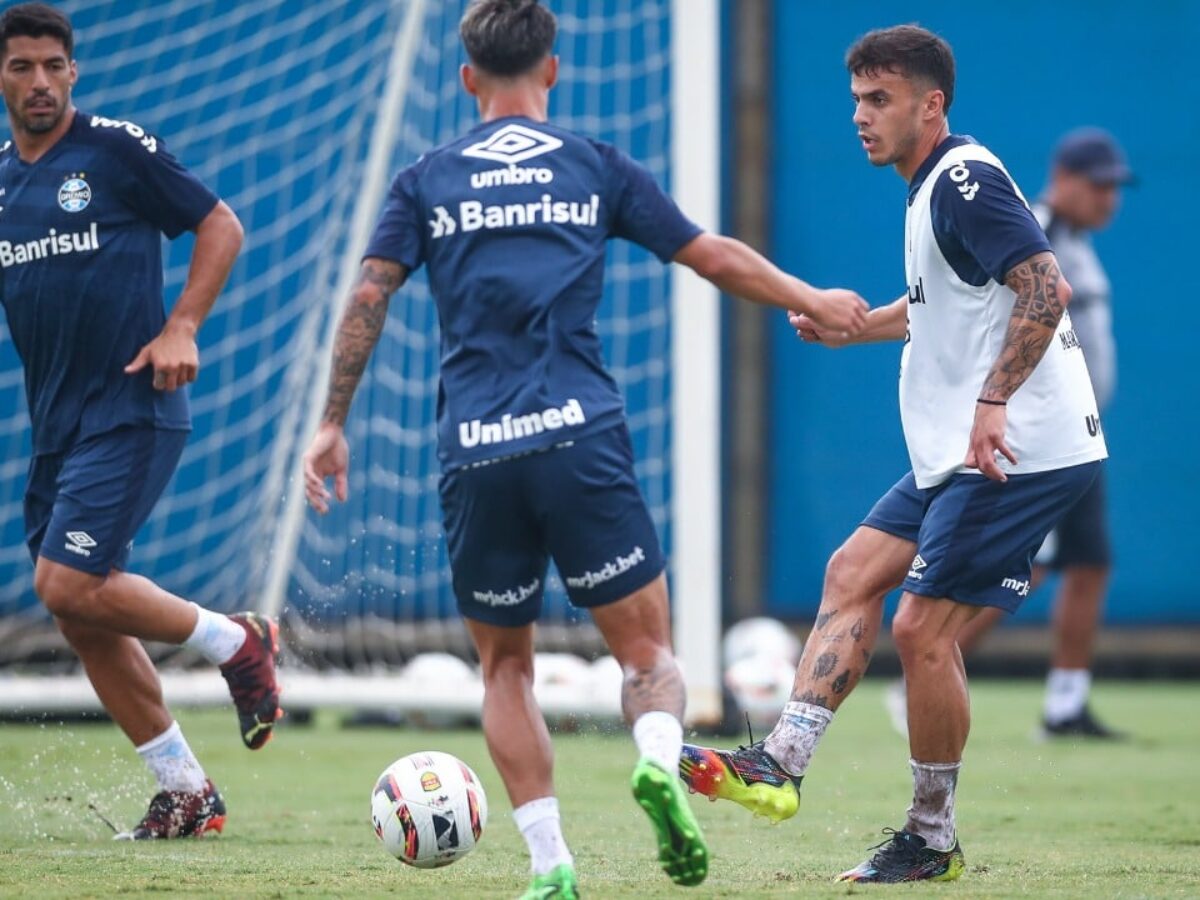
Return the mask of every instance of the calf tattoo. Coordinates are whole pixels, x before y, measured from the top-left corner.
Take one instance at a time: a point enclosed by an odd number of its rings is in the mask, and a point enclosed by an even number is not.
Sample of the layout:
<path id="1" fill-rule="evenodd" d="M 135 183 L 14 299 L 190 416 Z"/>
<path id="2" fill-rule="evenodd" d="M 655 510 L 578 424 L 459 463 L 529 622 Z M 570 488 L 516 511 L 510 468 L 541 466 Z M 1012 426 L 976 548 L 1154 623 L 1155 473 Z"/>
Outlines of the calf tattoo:
<path id="1" fill-rule="evenodd" d="M 646 669 L 627 669 L 622 691 L 622 707 L 627 721 L 631 723 L 644 713 L 654 711 L 666 711 L 682 719 L 686 702 L 686 691 L 681 674 L 673 657 L 668 656 L 659 659 L 653 667 Z"/>
<path id="2" fill-rule="evenodd" d="M 854 607 L 850 609 L 823 609 L 818 615 L 814 629 L 807 642 L 797 672 L 791 695 L 791 700 L 831 709 L 835 708 L 854 687 L 865 671 L 869 661 L 875 633 L 859 610 Z"/>

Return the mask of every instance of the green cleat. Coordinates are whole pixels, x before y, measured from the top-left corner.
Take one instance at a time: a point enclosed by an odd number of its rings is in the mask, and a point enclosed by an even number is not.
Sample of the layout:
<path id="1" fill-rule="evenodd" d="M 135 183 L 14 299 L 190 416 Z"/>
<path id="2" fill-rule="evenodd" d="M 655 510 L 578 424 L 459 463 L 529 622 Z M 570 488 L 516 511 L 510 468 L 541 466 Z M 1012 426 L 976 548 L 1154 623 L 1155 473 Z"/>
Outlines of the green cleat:
<path id="1" fill-rule="evenodd" d="M 698 824 L 688 803 L 687 798 L 673 773 L 669 773 L 652 761 L 643 758 L 636 764 L 631 781 L 634 797 L 650 819 L 655 831 L 658 844 L 660 865 L 672 881 L 680 886 L 695 886 L 705 880 L 708 867 L 708 851 Z"/>
<path id="2" fill-rule="evenodd" d="M 562 900 L 576 900 L 580 896 L 576 874 L 572 866 L 565 864 L 561 864 L 547 873 L 535 876 L 527 890 L 521 896 L 520 900 L 548 900 L 548 898 L 562 898 Z"/>

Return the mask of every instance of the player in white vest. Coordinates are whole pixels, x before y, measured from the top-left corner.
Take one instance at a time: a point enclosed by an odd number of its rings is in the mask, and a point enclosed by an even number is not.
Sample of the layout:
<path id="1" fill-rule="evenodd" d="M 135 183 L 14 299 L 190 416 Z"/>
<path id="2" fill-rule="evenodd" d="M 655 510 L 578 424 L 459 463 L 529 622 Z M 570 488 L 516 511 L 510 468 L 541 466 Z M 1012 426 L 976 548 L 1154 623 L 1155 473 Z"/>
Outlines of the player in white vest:
<path id="1" fill-rule="evenodd" d="M 1133 173 L 1117 140 L 1101 129 L 1089 127 L 1072 130 L 1057 144 L 1046 192 L 1032 207 L 1072 288 L 1071 315 L 1074 331 L 1085 358 L 1099 410 L 1103 416 L 1115 390 L 1116 354 L 1110 305 L 1110 282 L 1092 243 L 1092 232 L 1106 227 L 1117 210 L 1120 186 L 1133 182 Z M 1092 659 L 1111 567 L 1111 554 L 1107 523 L 1104 471 L 1099 474 L 1085 495 L 1062 516 L 1034 560 L 1033 591 L 1051 569 L 1062 573 L 1054 600 L 1052 664 L 1047 676 L 1040 732 L 1042 738 L 1115 740 L 1128 736 L 1109 727 L 1092 713 L 1089 701 Z M 991 607 L 969 622 L 956 638 L 962 654 L 968 657 L 1005 612 Z M 884 694 L 895 729 L 907 735 L 907 710 L 903 680 L 897 680 Z"/>
<path id="2" fill-rule="evenodd" d="M 947 42 L 923 28 L 907 25 L 870 32 L 847 52 L 858 135 L 871 164 L 893 167 L 909 183 L 905 235 L 906 295 L 872 312 L 855 342 L 905 338 L 900 385 L 901 413 L 912 469 L 877 503 L 863 523 L 830 560 L 816 626 L 799 664 L 791 698 L 773 732 L 763 741 L 732 752 L 685 745 L 680 774 L 694 791 L 736 802 L 778 821 L 797 812 L 801 780 L 833 714 L 864 674 L 881 624 L 884 595 L 903 578 L 904 594 L 891 627 L 907 683 L 913 799 L 904 822 L 867 861 L 839 876 L 841 881 L 890 882 L 957 879 L 965 867 L 955 828 L 954 794 L 970 721 L 965 669 L 955 639 L 961 628 L 987 606 L 1014 610 L 1029 592 L 1032 556 L 1062 513 L 1090 487 L 1106 454 L 1087 369 L 1065 309 L 1072 295 L 1041 228 L 999 159 L 970 138 L 951 134 L 947 118 L 954 91 L 954 58 Z M 849 342 L 800 315 L 791 318 L 802 336 L 831 343 Z"/>

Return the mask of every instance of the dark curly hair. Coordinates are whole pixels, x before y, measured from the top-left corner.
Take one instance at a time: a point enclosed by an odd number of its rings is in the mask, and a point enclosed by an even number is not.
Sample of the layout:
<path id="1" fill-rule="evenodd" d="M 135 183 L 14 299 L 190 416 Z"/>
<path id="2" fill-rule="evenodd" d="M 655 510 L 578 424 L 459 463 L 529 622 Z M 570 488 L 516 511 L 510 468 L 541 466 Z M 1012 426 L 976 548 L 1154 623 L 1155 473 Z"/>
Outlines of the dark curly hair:
<path id="1" fill-rule="evenodd" d="M 943 110 L 949 112 L 954 96 L 955 72 L 955 60 L 949 44 L 937 34 L 914 24 L 905 24 L 871 31 L 856 41 L 847 52 L 845 61 L 848 71 L 856 75 L 873 75 L 883 71 L 899 74 L 911 80 L 923 80 L 941 90 L 945 98 Z"/>

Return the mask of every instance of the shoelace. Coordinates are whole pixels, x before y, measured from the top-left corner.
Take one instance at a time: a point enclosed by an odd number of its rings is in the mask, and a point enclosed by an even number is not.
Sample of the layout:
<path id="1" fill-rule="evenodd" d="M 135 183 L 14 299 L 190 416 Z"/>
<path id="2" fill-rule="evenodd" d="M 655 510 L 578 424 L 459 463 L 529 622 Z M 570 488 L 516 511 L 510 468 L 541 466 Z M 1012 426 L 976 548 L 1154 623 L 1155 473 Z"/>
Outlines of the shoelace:
<path id="1" fill-rule="evenodd" d="M 900 838 L 905 832 L 890 827 L 882 829 L 882 833 L 889 835 L 885 840 L 869 848 L 871 850 L 878 850 L 873 859 L 895 860 L 900 861 L 917 855 L 919 849 L 914 847 L 910 841 Z"/>

